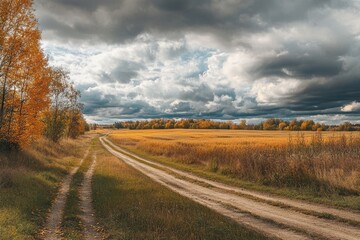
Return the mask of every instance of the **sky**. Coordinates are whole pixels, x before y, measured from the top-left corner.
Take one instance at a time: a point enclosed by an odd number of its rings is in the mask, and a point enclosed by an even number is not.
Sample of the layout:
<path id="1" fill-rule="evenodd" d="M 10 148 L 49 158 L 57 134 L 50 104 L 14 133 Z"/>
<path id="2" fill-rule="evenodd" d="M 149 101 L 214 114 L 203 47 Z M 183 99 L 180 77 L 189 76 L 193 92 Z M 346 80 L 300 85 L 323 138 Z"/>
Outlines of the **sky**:
<path id="1" fill-rule="evenodd" d="M 71 79 L 82 94 L 81 100 L 84 105 L 84 113 L 88 122 L 107 123 L 128 119 L 173 118 L 203 118 L 221 120 L 235 120 L 244 119 L 255 122 L 270 117 L 289 119 L 296 118 L 301 119 L 310 118 L 319 122 L 336 123 L 345 121 L 360 122 L 360 0 L 167 0 L 35 0 L 35 9 L 42 35 L 42 45 L 53 66 L 61 66 L 69 71 Z"/>

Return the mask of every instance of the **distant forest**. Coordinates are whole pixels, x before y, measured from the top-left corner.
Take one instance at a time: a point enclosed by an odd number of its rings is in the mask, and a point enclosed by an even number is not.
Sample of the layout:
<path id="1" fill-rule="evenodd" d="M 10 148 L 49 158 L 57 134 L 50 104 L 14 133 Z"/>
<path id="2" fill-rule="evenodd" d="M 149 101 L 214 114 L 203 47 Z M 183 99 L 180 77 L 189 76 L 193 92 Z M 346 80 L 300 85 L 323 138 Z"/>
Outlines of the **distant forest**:
<path id="1" fill-rule="evenodd" d="M 137 121 L 115 122 L 113 126 L 118 129 L 125 128 L 134 130 L 137 129 L 172 129 L 176 128 L 185 129 L 223 129 L 246 130 L 276 130 L 299 131 L 360 131 L 360 124 L 352 124 L 348 121 L 338 125 L 327 125 L 323 123 L 317 123 L 312 120 L 300 120 L 294 119 L 291 121 L 287 121 L 280 119 L 270 118 L 258 124 L 248 124 L 245 120 L 241 120 L 240 123 L 235 123 L 231 121 L 216 121 L 204 119 L 183 119 L 179 120 L 167 119 L 158 119 L 141 121 Z"/>

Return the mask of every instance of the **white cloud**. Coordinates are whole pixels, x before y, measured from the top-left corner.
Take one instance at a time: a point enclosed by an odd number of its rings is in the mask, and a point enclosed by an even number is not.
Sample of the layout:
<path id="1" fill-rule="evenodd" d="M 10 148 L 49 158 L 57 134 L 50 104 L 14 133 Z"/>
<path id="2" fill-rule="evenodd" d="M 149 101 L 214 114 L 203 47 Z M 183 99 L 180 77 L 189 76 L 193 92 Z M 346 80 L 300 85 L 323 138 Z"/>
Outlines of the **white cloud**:
<path id="1" fill-rule="evenodd" d="M 360 102 L 357 102 L 355 101 L 353 102 L 342 107 L 341 106 L 341 111 L 344 112 L 350 112 L 359 111 L 360 109 Z"/>
<path id="2" fill-rule="evenodd" d="M 262 105 L 270 105 L 268 106 L 275 105 L 285 105 L 291 100 L 291 96 L 302 90 L 301 87 L 301 81 L 296 79 L 273 79 L 262 79 L 255 81 L 252 87 L 251 92 L 256 98 L 257 102 Z"/>

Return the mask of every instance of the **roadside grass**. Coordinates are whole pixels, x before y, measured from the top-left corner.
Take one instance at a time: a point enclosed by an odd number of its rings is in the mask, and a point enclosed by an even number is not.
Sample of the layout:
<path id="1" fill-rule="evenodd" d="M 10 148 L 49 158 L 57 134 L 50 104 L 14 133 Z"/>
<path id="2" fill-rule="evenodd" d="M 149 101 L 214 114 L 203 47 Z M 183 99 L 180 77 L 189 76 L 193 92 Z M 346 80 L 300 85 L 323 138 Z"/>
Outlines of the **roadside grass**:
<path id="1" fill-rule="evenodd" d="M 93 200 L 97 218 L 104 226 L 109 235 L 109 239 L 209 239 L 267 239 L 267 238 L 251 230 L 245 228 L 227 218 L 168 189 L 150 179 L 127 165 L 119 159 L 115 157 L 102 148 L 98 142 L 97 152 L 98 160 L 93 182 Z"/>
<path id="2" fill-rule="evenodd" d="M 225 168 L 221 169 L 217 165 L 215 170 L 210 161 L 204 164 L 203 162 L 194 162 L 190 163 L 179 160 L 175 152 L 173 158 L 166 154 L 155 154 L 147 148 L 142 147 L 147 144 L 145 138 L 152 138 L 156 136 L 158 143 L 158 149 L 164 146 L 162 143 L 175 145 L 176 141 L 168 140 L 172 138 L 178 138 L 185 143 L 189 138 L 189 145 L 195 149 L 200 140 L 204 146 L 208 144 L 208 137 L 219 144 L 221 143 L 225 146 L 232 143 L 223 140 L 226 135 L 226 131 L 195 131 L 192 136 L 188 131 L 184 133 L 180 130 L 174 131 L 156 130 L 148 130 L 149 132 L 144 131 L 115 131 L 110 135 L 110 139 L 116 144 L 131 152 L 148 159 L 156 161 L 175 168 L 193 173 L 206 178 L 236 186 L 275 194 L 334 206 L 353 209 L 360 210 L 360 200 L 359 191 L 338 187 L 334 187 L 325 181 L 321 182 L 316 180 L 312 183 L 310 178 L 308 184 L 296 186 L 288 186 L 284 185 L 276 186 L 259 181 L 252 181 L 243 179 L 228 169 Z M 247 136 L 242 140 L 251 141 L 256 141 L 256 137 L 263 145 L 264 138 L 255 131 L 255 138 L 248 140 L 251 136 L 249 133 L 243 133 Z M 275 139 L 284 144 L 290 136 L 283 134 L 281 136 L 277 131 Z M 241 141 L 241 132 L 239 138 L 235 133 L 240 131 L 229 131 L 228 135 L 238 137 L 237 141 Z M 346 157 L 346 152 L 342 153 L 340 148 L 335 148 L 335 154 L 341 154 Z M 310 142 L 312 137 L 307 135 L 305 141 Z M 360 164 L 353 163 L 357 172 Z M 190 155 L 193 153 L 190 147 L 186 154 Z M 356 183 L 356 176 L 355 174 L 353 182 Z M 279 162 L 275 162 L 272 164 L 279 164 Z M 327 133 L 327 137 L 332 136 Z M 345 150 L 350 148 L 345 146 Z M 307 158 L 311 163 L 311 158 Z M 199 134 L 201 138 L 199 141 Z M 357 139 L 353 137 L 352 140 Z M 303 181 L 303 179 L 298 180 Z"/>
<path id="3" fill-rule="evenodd" d="M 67 174 L 68 170 L 77 164 L 85 150 L 82 143 L 88 141 L 88 137 L 84 137 L 79 140 L 65 140 L 58 144 L 55 144 L 43 139 L 41 139 L 24 150 L 20 152 L 0 153 L 0 239 L 4 240 L 11 239 L 37 239 L 39 236 L 39 232 L 44 224 L 47 216 L 47 212 L 56 193 L 63 177 Z"/>

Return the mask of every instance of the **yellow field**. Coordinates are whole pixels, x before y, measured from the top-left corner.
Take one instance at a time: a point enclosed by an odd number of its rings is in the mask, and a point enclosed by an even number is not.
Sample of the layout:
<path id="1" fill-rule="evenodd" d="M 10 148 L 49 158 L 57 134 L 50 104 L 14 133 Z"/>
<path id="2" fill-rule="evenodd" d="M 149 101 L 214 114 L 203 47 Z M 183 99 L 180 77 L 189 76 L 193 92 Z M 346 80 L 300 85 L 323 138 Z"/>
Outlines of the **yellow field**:
<path id="1" fill-rule="evenodd" d="M 140 151 L 150 155 L 164 157 L 171 161 L 179 162 L 185 164 L 193 164 L 202 166 L 206 170 L 267 185 L 280 186 L 287 186 L 299 188 L 312 188 L 316 190 L 335 191 L 360 191 L 360 163 L 360 133 L 340 132 L 304 132 L 270 131 L 209 130 L 179 129 L 171 130 L 122 130 L 112 131 L 110 136 L 117 144 L 130 150 Z"/>
<path id="2" fill-rule="evenodd" d="M 268 145 L 277 146 L 287 144 L 290 138 L 294 139 L 303 134 L 305 139 L 309 142 L 316 133 L 312 132 L 268 131 L 244 130 L 208 130 L 186 129 L 164 129 L 162 130 L 119 130 L 111 132 L 111 136 L 122 139 L 129 142 L 146 141 L 161 142 L 168 141 L 180 143 L 195 144 L 199 144 L 231 145 L 235 144 L 244 145 Z M 344 132 L 321 132 L 322 135 L 325 140 L 331 138 L 339 138 L 343 135 L 357 137 L 359 137 L 360 133 Z"/>

